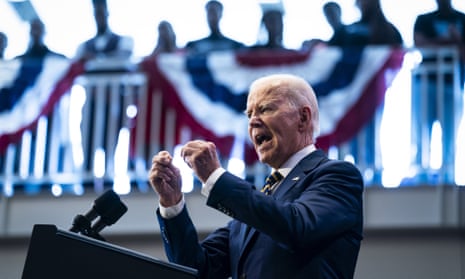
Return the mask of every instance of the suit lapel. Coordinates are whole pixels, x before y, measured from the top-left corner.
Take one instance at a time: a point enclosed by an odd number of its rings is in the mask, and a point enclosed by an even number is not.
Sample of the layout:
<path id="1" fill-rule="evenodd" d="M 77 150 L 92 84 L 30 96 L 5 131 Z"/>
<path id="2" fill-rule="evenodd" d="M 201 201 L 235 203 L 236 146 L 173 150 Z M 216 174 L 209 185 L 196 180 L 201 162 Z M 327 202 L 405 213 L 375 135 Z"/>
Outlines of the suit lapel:
<path id="1" fill-rule="evenodd" d="M 312 170 L 318 166 L 321 162 L 327 158 L 323 151 L 317 150 L 302 159 L 292 170 L 286 177 L 273 195 L 274 198 L 279 199 L 283 197 L 289 191 L 302 179 Z"/>

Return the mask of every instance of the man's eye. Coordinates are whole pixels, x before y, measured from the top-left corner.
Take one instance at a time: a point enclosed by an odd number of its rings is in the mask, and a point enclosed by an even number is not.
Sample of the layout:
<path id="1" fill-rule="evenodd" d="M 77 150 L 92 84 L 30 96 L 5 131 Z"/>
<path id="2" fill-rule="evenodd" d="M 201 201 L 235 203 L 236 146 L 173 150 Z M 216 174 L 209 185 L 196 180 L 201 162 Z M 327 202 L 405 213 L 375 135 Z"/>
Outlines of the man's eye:
<path id="1" fill-rule="evenodd" d="M 257 109 L 255 113 L 258 114 L 263 114 L 269 112 L 273 110 L 272 107 L 266 106 L 268 107 L 261 107 Z M 254 112 L 250 111 L 251 112 L 246 111 L 248 112 L 245 112 L 245 114 L 249 119 L 253 116 Z"/>
<path id="2" fill-rule="evenodd" d="M 260 109 L 260 112 L 263 113 L 271 111 L 271 108 L 269 107 L 264 107 Z"/>

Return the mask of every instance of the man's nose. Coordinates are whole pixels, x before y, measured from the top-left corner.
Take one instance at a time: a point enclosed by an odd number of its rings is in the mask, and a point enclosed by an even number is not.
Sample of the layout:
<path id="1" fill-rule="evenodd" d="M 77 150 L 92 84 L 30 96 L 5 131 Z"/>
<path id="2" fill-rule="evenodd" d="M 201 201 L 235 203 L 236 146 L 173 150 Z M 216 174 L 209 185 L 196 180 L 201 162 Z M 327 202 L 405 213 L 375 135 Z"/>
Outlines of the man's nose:
<path id="1" fill-rule="evenodd" d="M 262 124 L 262 120 L 261 119 L 258 115 L 254 114 L 255 115 L 251 115 L 249 119 L 249 126 L 252 127 L 257 127 L 261 125 Z"/>

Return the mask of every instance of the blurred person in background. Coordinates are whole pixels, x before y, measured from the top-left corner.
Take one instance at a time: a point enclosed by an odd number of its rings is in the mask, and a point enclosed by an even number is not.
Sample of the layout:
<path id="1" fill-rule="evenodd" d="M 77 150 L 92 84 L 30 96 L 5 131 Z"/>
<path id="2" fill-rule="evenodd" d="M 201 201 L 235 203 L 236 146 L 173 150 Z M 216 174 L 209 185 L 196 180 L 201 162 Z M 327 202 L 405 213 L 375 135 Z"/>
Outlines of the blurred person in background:
<path id="1" fill-rule="evenodd" d="M 399 31 L 392 23 L 387 20 L 381 7 L 380 0 L 356 0 L 356 4 L 361 13 L 361 19 L 354 23 L 348 25 L 346 29 L 347 31 L 343 45 L 348 46 L 386 45 L 397 46 L 403 46 L 403 40 Z"/>
<path id="2" fill-rule="evenodd" d="M 262 16 L 261 23 L 265 29 L 266 33 L 266 41 L 263 43 L 258 43 L 250 48 L 255 49 L 284 49 L 283 42 L 283 32 L 284 28 L 283 19 L 283 11 L 278 9 L 274 8 L 272 9 L 268 9 L 264 11 Z"/>
<path id="3" fill-rule="evenodd" d="M 326 19 L 328 23 L 332 29 L 333 33 L 329 40 L 325 41 L 320 39 L 313 39 L 304 41 L 302 45 L 302 49 L 307 50 L 311 49 L 319 44 L 322 44 L 330 46 L 344 46 L 347 32 L 346 28 L 348 27 L 342 22 L 342 10 L 340 5 L 336 2 L 331 1 L 327 2 L 323 5 L 323 11 Z"/>
<path id="4" fill-rule="evenodd" d="M 34 18 L 29 22 L 30 30 L 30 39 L 29 46 L 25 53 L 16 57 L 22 59 L 26 59 L 30 61 L 37 59 L 43 59 L 45 56 L 50 55 L 58 56 L 64 58 L 65 56 L 50 50 L 44 42 L 45 31 L 46 32 L 44 23 L 38 18 Z"/>
<path id="5" fill-rule="evenodd" d="M 188 42 L 185 47 L 189 54 L 204 54 L 208 53 L 212 51 L 233 50 L 239 49 L 245 46 L 241 43 L 223 35 L 223 34 L 220 28 L 220 22 L 223 15 L 223 5 L 221 2 L 214 0 L 207 2 L 205 6 L 206 13 L 208 26 L 210 30 L 210 34 L 206 37 L 196 40 Z"/>
<path id="6" fill-rule="evenodd" d="M 86 41 L 79 46 L 76 55 L 76 59 L 89 60 L 96 58 L 108 58 L 129 59 L 133 52 L 133 47 L 134 43 L 131 37 L 118 35 L 111 31 L 108 22 L 108 18 L 109 14 L 106 0 L 92 0 L 94 16 L 97 31 L 94 37 Z"/>
<path id="7" fill-rule="evenodd" d="M 172 53 L 176 52 L 180 50 L 177 45 L 176 39 L 176 35 L 172 26 L 170 22 L 163 20 L 158 25 L 158 36 L 157 43 L 154 49 L 151 54 L 151 56 L 155 56 L 161 53 Z"/>
<path id="8" fill-rule="evenodd" d="M 414 29 L 414 44 L 418 47 L 426 47 L 455 46 L 460 50 L 462 61 L 465 59 L 465 14 L 456 10 L 452 7 L 451 0 L 436 0 L 437 5 L 437 9 L 429 13 L 419 15 L 415 20 Z"/>

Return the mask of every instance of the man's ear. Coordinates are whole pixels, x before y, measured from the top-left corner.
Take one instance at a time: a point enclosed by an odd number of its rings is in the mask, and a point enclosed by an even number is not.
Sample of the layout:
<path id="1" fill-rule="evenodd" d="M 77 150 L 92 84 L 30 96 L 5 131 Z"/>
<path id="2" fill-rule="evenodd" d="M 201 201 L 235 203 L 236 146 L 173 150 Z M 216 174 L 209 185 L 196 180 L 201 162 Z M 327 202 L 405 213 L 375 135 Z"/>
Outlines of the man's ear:
<path id="1" fill-rule="evenodd" d="M 309 107 L 305 106 L 300 110 L 299 115 L 300 118 L 299 127 L 301 127 L 303 128 L 308 126 L 311 120 L 311 112 Z"/>

